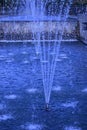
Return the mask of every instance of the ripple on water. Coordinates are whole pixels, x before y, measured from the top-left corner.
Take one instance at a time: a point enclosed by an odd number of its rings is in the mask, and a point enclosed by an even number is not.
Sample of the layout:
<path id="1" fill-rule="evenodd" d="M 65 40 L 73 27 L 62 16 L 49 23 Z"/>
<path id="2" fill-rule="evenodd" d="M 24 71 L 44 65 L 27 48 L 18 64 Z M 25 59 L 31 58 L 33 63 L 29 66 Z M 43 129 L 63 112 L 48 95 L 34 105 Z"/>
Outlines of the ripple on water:
<path id="1" fill-rule="evenodd" d="M 87 88 L 86 88 L 81 91 L 87 93 Z"/>
<path id="2" fill-rule="evenodd" d="M 0 60 L 5 60 L 6 56 L 4 55 L 0 55 Z"/>
<path id="3" fill-rule="evenodd" d="M 73 108 L 77 107 L 78 101 L 73 101 L 75 102 L 67 102 L 62 104 L 63 107 L 68 108 Z"/>
<path id="4" fill-rule="evenodd" d="M 12 63 L 14 61 L 13 57 L 12 59 L 8 59 L 4 62 L 8 63 Z"/>
<path id="5" fill-rule="evenodd" d="M 25 51 L 20 52 L 25 55 L 28 54 L 28 53 L 29 52 Z"/>
<path id="6" fill-rule="evenodd" d="M 60 91 L 61 91 L 61 86 L 55 86 L 52 90 L 53 91 L 57 91 L 55 92 Z"/>
<path id="7" fill-rule="evenodd" d="M 79 127 L 73 126 L 68 126 L 63 129 L 65 130 L 83 130 Z"/>
<path id="8" fill-rule="evenodd" d="M 13 118 L 11 114 L 3 114 L 5 115 L 0 115 L 0 121 L 5 121 Z"/>
<path id="9" fill-rule="evenodd" d="M 56 60 L 56 62 L 61 62 L 63 60 L 59 58 L 58 58 L 54 60 Z"/>
<path id="10" fill-rule="evenodd" d="M 6 95 L 5 97 L 6 99 L 10 99 L 13 100 L 17 98 L 17 96 L 13 94 L 11 95 Z"/>
<path id="11" fill-rule="evenodd" d="M 8 54 L 9 56 L 13 56 L 15 54 L 13 52 L 9 52 Z"/>
<path id="12" fill-rule="evenodd" d="M 6 105 L 4 104 L 0 104 L 0 110 L 2 110 L 6 108 Z"/>
<path id="13" fill-rule="evenodd" d="M 67 59 L 68 58 L 66 54 L 60 54 L 60 57 L 64 59 Z"/>
<path id="14" fill-rule="evenodd" d="M 35 88 L 29 88 L 31 89 L 26 89 L 27 92 L 32 94 L 33 92 L 33 94 L 37 92 L 37 89 Z"/>
<path id="15" fill-rule="evenodd" d="M 67 55 L 65 53 L 61 53 L 60 56 L 62 57 Z"/>
<path id="16" fill-rule="evenodd" d="M 42 129 L 42 125 L 32 123 L 28 123 L 26 124 L 21 126 L 23 129 L 28 130 L 41 130 Z"/>
<path id="17" fill-rule="evenodd" d="M 23 62 L 24 64 L 28 64 L 30 62 L 28 60 L 24 60 Z"/>

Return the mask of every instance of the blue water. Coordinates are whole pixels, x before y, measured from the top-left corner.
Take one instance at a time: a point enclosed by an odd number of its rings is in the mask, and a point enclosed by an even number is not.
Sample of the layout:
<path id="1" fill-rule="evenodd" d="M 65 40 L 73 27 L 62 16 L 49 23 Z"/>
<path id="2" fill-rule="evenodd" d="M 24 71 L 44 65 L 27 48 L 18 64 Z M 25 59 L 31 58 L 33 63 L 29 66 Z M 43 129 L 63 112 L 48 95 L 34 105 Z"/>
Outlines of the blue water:
<path id="1" fill-rule="evenodd" d="M 57 65 L 54 80 L 52 92 L 51 96 L 51 100 L 49 106 L 49 110 L 47 113 L 45 110 L 45 101 L 43 89 L 41 70 L 40 62 L 38 57 L 37 56 L 36 57 L 34 44 L 30 43 L 26 43 L 26 46 L 23 45 L 23 43 L 0 43 L 0 130 L 86 130 L 87 128 L 87 101 L 86 103 L 87 95 L 87 46 L 79 42 L 63 42 L 61 45 L 61 49 L 59 58 L 57 62 Z"/>

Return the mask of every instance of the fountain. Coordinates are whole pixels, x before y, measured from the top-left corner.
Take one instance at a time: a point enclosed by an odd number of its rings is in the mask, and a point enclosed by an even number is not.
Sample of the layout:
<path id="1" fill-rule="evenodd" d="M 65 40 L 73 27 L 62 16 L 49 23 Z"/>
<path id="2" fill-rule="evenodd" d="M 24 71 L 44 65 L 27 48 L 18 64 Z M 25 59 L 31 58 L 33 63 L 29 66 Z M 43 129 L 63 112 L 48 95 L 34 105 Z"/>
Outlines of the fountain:
<path id="1" fill-rule="evenodd" d="M 22 0 L 22 4 L 20 7 L 22 8 L 19 12 L 18 16 L 14 16 L 3 18 L 1 18 L 1 21 L 14 21 L 14 25 L 16 21 L 24 21 L 33 22 L 34 25 L 32 27 L 32 42 L 34 43 L 36 52 L 36 55 L 39 57 L 41 66 L 42 75 L 44 90 L 46 105 L 46 109 L 48 112 L 49 106 L 49 104 L 51 93 L 53 82 L 54 77 L 55 73 L 56 65 L 58 60 L 59 54 L 60 49 L 62 40 L 63 39 L 64 29 L 65 28 L 67 19 L 68 19 L 70 8 L 71 5 L 73 0 L 61 0 L 57 2 L 58 1 L 52 0 L 31 0 Z M 58 25 L 58 21 L 59 22 L 63 23 L 61 24 L 62 32 L 60 29 Z M 16 12 L 18 6 L 18 2 L 16 3 L 15 12 Z M 53 27 L 53 23 L 55 23 L 55 26 L 53 30 Z M 47 8 L 47 12 L 46 10 Z M 46 30 L 47 29 L 49 30 Z"/>

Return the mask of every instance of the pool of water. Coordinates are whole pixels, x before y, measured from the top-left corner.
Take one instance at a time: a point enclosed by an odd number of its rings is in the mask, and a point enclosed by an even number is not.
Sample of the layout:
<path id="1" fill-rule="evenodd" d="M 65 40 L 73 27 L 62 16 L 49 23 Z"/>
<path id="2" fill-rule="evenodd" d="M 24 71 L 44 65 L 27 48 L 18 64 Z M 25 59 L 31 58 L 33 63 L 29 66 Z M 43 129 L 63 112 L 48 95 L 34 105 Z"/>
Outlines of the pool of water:
<path id="1" fill-rule="evenodd" d="M 38 57 L 37 56 L 36 57 L 34 44 L 30 43 L 0 43 L 0 130 L 87 130 L 87 75 L 87 46 L 79 42 L 64 42 L 61 44 L 60 55 L 58 61 L 57 59 L 57 64 L 51 96 L 51 98 L 49 106 L 49 110 L 48 113 L 45 109 L 45 101 L 42 80 L 42 76 L 41 72 L 40 61 Z"/>

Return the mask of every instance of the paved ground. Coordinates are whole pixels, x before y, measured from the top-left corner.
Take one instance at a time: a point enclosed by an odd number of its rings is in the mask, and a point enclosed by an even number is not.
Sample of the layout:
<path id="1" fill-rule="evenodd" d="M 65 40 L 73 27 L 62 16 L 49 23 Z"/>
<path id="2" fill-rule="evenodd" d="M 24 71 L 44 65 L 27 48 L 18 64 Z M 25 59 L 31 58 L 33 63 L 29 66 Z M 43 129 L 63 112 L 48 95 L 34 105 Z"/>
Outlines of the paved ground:
<path id="1" fill-rule="evenodd" d="M 27 44 L 27 48 L 24 48 L 24 45 L 20 43 L 14 44 L 9 43 L 3 44 L 0 43 L 0 130 L 87 130 L 87 46 L 79 42 L 73 42 L 69 43 L 65 42 L 67 43 L 62 43 L 60 54 L 60 60 L 58 61 L 54 80 L 50 103 L 50 108 L 49 112 L 45 112 L 45 105 L 43 88 L 39 60 L 36 58 L 34 46 L 33 44 Z"/>

